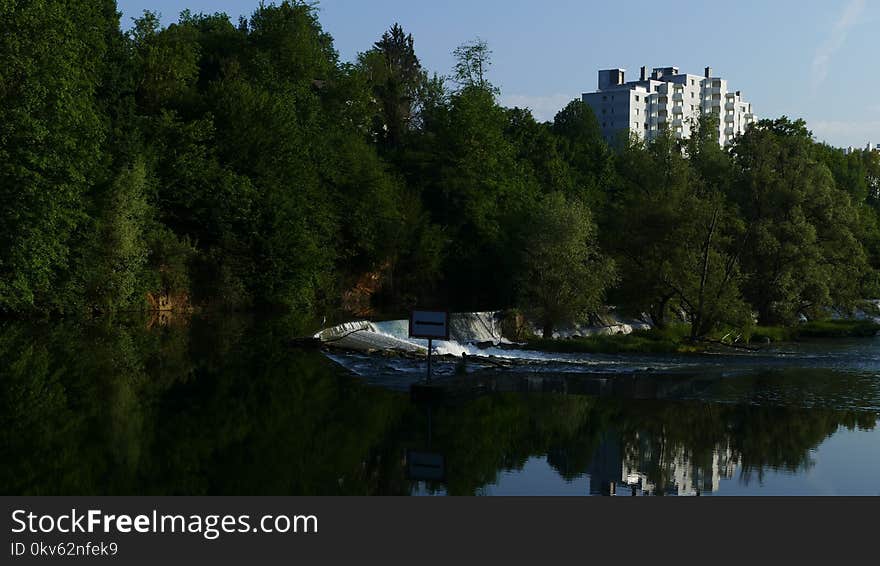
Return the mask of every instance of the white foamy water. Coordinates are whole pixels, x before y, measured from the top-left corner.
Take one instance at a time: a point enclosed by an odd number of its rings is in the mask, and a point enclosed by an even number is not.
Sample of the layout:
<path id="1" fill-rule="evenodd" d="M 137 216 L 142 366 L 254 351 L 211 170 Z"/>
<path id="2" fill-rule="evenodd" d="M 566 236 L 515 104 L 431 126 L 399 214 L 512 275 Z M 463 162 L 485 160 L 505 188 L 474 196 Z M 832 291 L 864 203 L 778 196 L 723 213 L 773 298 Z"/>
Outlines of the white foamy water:
<path id="1" fill-rule="evenodd" d="M 583 365 L 604 365 L 619 363 L 610 360 L 601 361 L 588 354 L 565 354 L 516 349 L 514 343 L 501 337 L 494 312 L 453 314 L 450 318 L 450 340 L 432 340 L 433 354 L 440 356 L 448 355 L 459 357 L 463 355 L 517 361 L 576 363 Z M 328 345 L 342 349 L 363 352 L 394 350 L 415 353 L 426 353 L 429 340 L 408 337 L 408 320 L 388 320 L 379 322 L 363 321 L 347 322 L 321 331 L 314 336 Z"/>

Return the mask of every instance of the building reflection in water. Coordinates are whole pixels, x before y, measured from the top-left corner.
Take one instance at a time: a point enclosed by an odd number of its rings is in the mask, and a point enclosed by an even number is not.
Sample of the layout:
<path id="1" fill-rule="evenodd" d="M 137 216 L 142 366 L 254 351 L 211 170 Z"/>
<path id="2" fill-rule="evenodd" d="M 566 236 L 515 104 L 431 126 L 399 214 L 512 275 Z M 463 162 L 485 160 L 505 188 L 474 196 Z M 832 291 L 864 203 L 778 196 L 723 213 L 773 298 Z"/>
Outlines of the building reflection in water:
<path id="1" fill-rule="evenodd" d="M 590 481 L 589 495 L 664 495 L 695 496 L 719 491 L 721 480 L 734 478 L 739 468 L 739 458 L 726 441 L 718 443 L 711 454 L 711 462 L 699 463 L 694 460 L 684 446 L 665 447 L 655 442 L 647 435 L 635 434 L 635 441 L 622 446 L 619 436 L 612 431 L 604 435 L 587 471 Z"/>
<path id="2" fill-rule="evenodd" d="M 667 453 L 656 454 L 650 442 L 646 441 L 627 448 L 621 462 L 621 482 L 634 494 L 654 495 L 659 493 L 683 496 L 698 496 L 704 493 L 711 493 L 719 491 L 721 479 L 729 479 L 734 478 L 738 468 L 738 459 L 727 443 L 719 443 L 711 453 L 711 462 L 702 465 L 695 462 L 683 446 L 675 447 Z M 660 478 L 664 478 L 663 485 L 656 485 L 643 470 L 655 468 L 661 468 Z"/>

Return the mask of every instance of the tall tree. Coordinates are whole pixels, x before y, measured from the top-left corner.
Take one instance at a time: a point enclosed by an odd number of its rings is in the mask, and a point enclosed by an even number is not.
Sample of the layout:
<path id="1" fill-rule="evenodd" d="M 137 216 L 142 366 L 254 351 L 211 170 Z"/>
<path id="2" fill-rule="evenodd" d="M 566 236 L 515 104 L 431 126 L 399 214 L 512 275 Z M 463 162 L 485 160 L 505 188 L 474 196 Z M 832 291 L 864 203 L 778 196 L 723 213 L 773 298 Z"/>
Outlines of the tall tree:
<path id="1" fill-rule="evenodd" d="M 40 0 L 32 2 L 4 2 L 0 10 L 0 114 L 0 222 L 4 235 L 0 240 L 0 311 L 27 311 L 65 308 L 67 301 L 57 293 L 61 282 L 69 274 L 72 241 L 84 218 L 84 201 L 94 181 L 106 177 L 103 159 L 107 124 L 95 97 L 102 80 L 108 33 L 119 25 L 114 2 Z"/>
<path id="2" fill-rule="evenodd" d="M 630 311 L 647 313 L 655 326 L 662 328 L 667 324 L 670 308 L 681 310 L 691 324 L 691 338 L 702 338 L 723 323 L 742 325 L 748 323 L 748 308 L 741 299 L 738 248 L 740 230 L 735 210 L 728 203 L 723 188 L 726 157 L 711 133 L 716 126 L 713 117 L 706 116 L 696 126 L 696 132 L 685 148 L 667 132 L 646 146 L 634 141 L 618 158 L 618 179 L 612 206 L 614 222 L 609 221 L 608 241 L 620 259 L 622 281 L 617 296 Z"/>
<path id="3" fill-rule="evenodd" d="M 611 150 L 603 139 L 598 122 L 590 106 L 579 100 L 574 100 L 555 115 L 551 129 L 559 141 L 560 154 L 568 165 L 572 176 L 571 189 L 576 197 L 583 200 L 596 210 L 603 210 L 608 189 L 613 176 L 613 158 Z"/>
<path id="4" fill-rule="evenodd" d="M 359 62 L 366 72 L 379 108 L 374 125 L 374 135 L 388 147 L 398 148 L 404 135 L 410 127 L 418 110 L 419 95 L 427 79 L 415 52 L 412 34 L 406 34 L 401 26 L 395 23 L 369 51 L 359 56 Z"/>
<path id="5" fill-rule="evenodd" d="M 755 308 L 762 323 L 792 322 L 800 315 L 823 316 L 825 308 L 832 306 L 846 307 L 858 298 L 858 281 L 866 263 L 865 252 L 857 238 L 857 217 L 850 195 L 838 188 L 829 169 L 814 158 L 812 135 L 802 120 L 792 121 L 784 117 L 777 120 L 762 120 L 740 137 L 732 149 L 739 175 L 732 189 L 732 195 L 746 222 L 748 245 L 743 256 L 743 266 L 747 277 L 744 289 L 746 297 Z"/>
<path id="6" fill-rule="evenodd" d="M 489 82 L 487 75 L 490 68 L 492 51 L 484 40 L 478 38 L 471 41 L 463 43 L 454 50 L 453 55 L 456 61 L 454 66 L 453 79 L 462 89 L 474 87 L 497 95 L 498 89 Z"/>
<path id="7" fill-rule="evenodd" d="M 583 320 L 589 313 L 598 310 L 603 303 L 605 290 L 616 280 L 613 262 L 603 256 L 597 245 L 595 230 L 589 211 L 583 204 L 560 193 L 551 193 L 542 197 L 529 214 L 524 248 L 523 269 L 520 275 L 521 300 L 526 309 L 531 311 L 540 322 L 544 338 L 552 338 L 555 326 L 567 320 Z"/>

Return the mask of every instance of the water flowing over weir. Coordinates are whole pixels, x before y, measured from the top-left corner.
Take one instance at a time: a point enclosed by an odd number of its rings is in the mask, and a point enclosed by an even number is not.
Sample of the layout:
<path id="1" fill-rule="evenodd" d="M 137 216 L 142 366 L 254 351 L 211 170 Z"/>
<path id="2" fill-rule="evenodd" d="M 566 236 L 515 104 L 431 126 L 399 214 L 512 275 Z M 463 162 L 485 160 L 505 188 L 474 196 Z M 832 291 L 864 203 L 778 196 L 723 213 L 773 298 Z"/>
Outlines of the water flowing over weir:
<path id="1" fill-rule="evenodd" d="M 587 371 L 616 372 L 651 368 L 651 364 L 640 363 L 637 358 L 631 358 L 632 363 L 623 365 L 614 356 L 554 353 L 523 349 L 521 345 L 503 337 L 501 329 L 502 313 L 493 311 L 464 313 L 451 313 L 449 318 L 450 340 L 433 340 L 433 353 L 435 357 L 434 374 L 439 377 L 456 374 L 456 366 L 464 354 L 468 357 L 467 372 L 494 373 L 516 371 L 566 373 L 581 373 Z M 369 382 L 388 387 L 405 387 L 424 376 L 425 368 L 423 356 L 427 353 L 428 340 L 409 337 L 409 321 L 400 319 L 373 322 L 365 320 L 348 322 L 322 330 L 315 335 L 327 348 L 326 356 Z M 559 333 L 564 336 L 604 333 L 629 333 L 638 323 L 631 324 L 623 323 L 612 317 L 604 325 L 592 327 L 582 326 L 563 327 Z"/>
<path id="2" fill-rule="evenodd" d="M 315 336 L 329 346 L 362 352 L 393 351 L 408 353 L 426 353 L 428 340 L 412 338 L 408 336 L 408 320 L 389 320 L 380 322 L 362 321 L 347 322 L 318 332 Z M 436 340 L 433 343 L 435 354 L 460 356 L 464 353 L 470 355 L 478 355 L 481 351 L 477 345 L 488 346 L 511 345 L 512 343 L 501 336 L 499 313 L 491 312 L 456 313 L 450 314 L 450 341 Z"/>
<path id="3" fill-rule="evenodd" d="M 450 341 L 437 340 L 433 342 L 434 352 L 440 355 L 460 356 L 464 354 L 479 356 L 491 355 L 506 358 L 547 359 L 547 355 L 537 352 L 516 349 L 516 344 L 502 336 L 501 325 L 502 313 L 497 311 L 450 313 Z M 408 334 L 408 321 L 402 319 L 373 322 L 365 320 L 348 322 L 322 330 L 314 335 L 328 346 L 361 352 L 395 351 L 409 353 L 426 353 L 427 340 L 410 338 Z M 598 334 L 628 334 L 634 330 L 651 328 L 647 323 L 620 319 L 612 315 L 605 315 L 599 325 L 562 325 L 554 334 L 555 339 Z M 536 334 L 541 330 L 532 324 L 532 332 Z"/>
<path id="4" fill-rule="evenodd" d="M 880 338 L 849 339 L 773 345 L 757 351 L 721 350 L 699 354 L 611 354 L 565 353 L 529 350 L 505 338 L 501 332 L 501 312 L 450 314 L 450 341 L 433 341 L 435 360 L 433 374 L 439 378 L 453 378 L 461 371 L 462 353 L 467 355 L 466 373 L 471 377 L 491 379 L 495 376 L 548 377 L 572 378 L 642 376 L 654 379 L 688 375 L 727 382 L 727 378 L 740 378 L 765 372 L 828 370 L 853 376 L 846 379 L 867 380 L 880 399 Z M 314 337 L 323 342 L 325 356 L 371 384 L 401 390 L 424 378 L 427 340 L 408 338 L 408 320 L 369 321 L 363 320 L 341 324 L 318 332 Z M 557 335 L 565 336 L 601 333 L 627 333 L 640 326 L 637 321 L 621 321 L 609 316 L 602 326 L 561 328 Z"/>

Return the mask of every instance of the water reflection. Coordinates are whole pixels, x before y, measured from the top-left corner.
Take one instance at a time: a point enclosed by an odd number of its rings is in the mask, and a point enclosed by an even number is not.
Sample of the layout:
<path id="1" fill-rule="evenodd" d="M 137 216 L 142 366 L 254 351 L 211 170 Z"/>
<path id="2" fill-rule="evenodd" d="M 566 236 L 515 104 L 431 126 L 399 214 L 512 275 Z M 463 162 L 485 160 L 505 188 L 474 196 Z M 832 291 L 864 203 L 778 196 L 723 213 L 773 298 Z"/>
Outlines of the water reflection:
<path id="1" fill-rule="evenodd" d="M 722 380 L 684 378 L 666 381 L 592 381 L 586 376 L 505 376 L 492 393 L 432 406 L 411 403 L 405 393 L 365 385 L 320 353 L 291 349 L 285 342 L 300 331 L 297 320 L 196 319 L 159 328 L 134 321 L 109 325 L 78 324 L 26 325 L 6 322 L 0 328 L 0 491 L 5 494 L 326 494 L 497 493 L 513 477 L 531 494 L 576 484 L 580 494 L 703 494 L 730 491 L 729 479 L 746 486 L 760 486 L 768 473 L 804 477 L 822 454 L 813 451 L 829 438 L 856 438 L 851 431 L 873 430 L 878 413 L 858 401 L 872 396 L 877 381 L 824 372 L 809 375 L 777 373 Z M 442 481 L 431 480 L 432 454 L 442 458 Z M 843 456 L 856 464 L 864 447 L 855 443 Z M 845 467 L 824 481 L 847 482 Z M 880 461 L 865 464 L 880 474 Z M 800 392 L 779 397 L 778 390 Z"/>
<path id="2" fill-rule="evenodd" d="M 717 492 L 723 479 L 736 478 L 741 485 L 760 484 L 766 473 L 804 474 L 813 466 L 812 451 L 830 436 L 856 430 L 873 430 L 877 415 L 867 412 L 723 405 L 578 397 L 508 395 L 484 398 L 455 409 L 455 414 L 435 411 L 435 427 L 449 427 L 445 436 L 434 434 L 435 446 L 441 437 L 450 474 L 448 484 L 424 487 L 428 493 L 438 490 L 452 494 L 474 493 L 484 485 L 497 483 L 497 470 L 523 470 L 534 455 L 545 455 L 546 462 L 563 480 L 571 482 L 588 477 L 589 485 L 584 493 L 608 495 L 693 495 Z M 474 438 L 453 428 L 464 423 L 492 433 Z M 533 492 L 542 493 L 552 491 L 536 485 Z"/>

